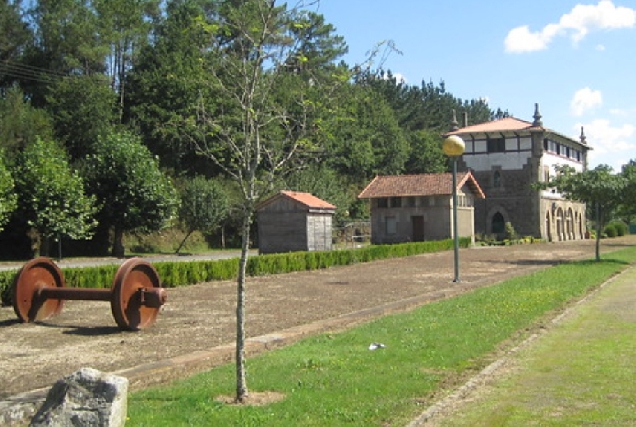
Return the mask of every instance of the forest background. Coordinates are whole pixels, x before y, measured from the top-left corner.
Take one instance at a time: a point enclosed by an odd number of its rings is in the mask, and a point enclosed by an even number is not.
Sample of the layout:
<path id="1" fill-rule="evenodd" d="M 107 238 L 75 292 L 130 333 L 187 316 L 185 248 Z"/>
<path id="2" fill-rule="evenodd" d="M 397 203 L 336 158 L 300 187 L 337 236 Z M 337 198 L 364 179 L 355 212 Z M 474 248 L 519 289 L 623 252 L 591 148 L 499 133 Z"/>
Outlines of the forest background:
<path id="1" fill-rule="evenodd" d="M 18 0 L 0 0 L 0 258 L 26 258 L 55 250 L 55 241 L 64 241 L 65 255 L 124 255 L 124 236 L 179 230 L 182 237 L 198 230 L 212 247 L 240 246 L 241 188 L 228 174 L 242 149 L 237 135 L 245 133 L 246 115 L 255 115 L 260 138 L 270 143 L 256 168 L 276 172 L 258 175 L 261 200 L 285 189 L 308 192 L 337 206 L 336 225 L 368 218 L 368 207 L 355 196 L 377 174 L 409 174 L 447 171 L 449 162 L 441 150 L 442 134 L 449 129 L 454 111 L 471 125 L 508 115 L 501 109 L 492 110 L 484 99 L 463 100 L 453 96 L 442 81 L 409 85 L 382 68 L 386 56 L 400 53 L 390 40 L 375 41 L 364 64 L 347 64 L 341 59 L 347 51 L 346 41 L 315 9 L 316 1 L 300 2 L 290 10 L 286 5 L 276 6 L 275 25 L 259 25 L 259 8 L 271 2 L 260 0 L 38 0 L 23 4 Z M 293 53 L 284 57 L 254 58 L 244 54 L 250 28 L 275 28 L 276 34 L 268 35 L 268 51 Z M 256 63 L 266 92 L 246 111 L 240 66 Z M 275 121 L 256 117 L 262 111 L 278 112 Z M 290 146 L 276 141 L 294 140 L 293 156 L 285 157 Z M 238 21 L 245 31 L 233 31 Z"/>

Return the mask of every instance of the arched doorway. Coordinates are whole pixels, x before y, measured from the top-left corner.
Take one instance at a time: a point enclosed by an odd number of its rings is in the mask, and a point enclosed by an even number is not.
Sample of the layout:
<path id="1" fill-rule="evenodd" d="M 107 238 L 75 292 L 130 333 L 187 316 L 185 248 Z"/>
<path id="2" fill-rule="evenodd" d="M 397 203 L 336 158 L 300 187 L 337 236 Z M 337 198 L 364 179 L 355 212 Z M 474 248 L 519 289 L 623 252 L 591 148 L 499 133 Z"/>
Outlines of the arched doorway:
<path id="1" fill-rule="evenodd" d="M 552 229 L 551 225 L 550 212 L 548 211 L 546 212 L 545 225 L 545 232 L 546 238 L 548 242 L 552 241 Z"/>
<path id="2" fill-rule="evenodd" d="M 492 234 L 496 234 L 498 238 L 503 236 L 505 232 L 505 221 L 503 216 L 500 212 L 496 212 L 492 217 L 491 224 L 491 228 Z"/>

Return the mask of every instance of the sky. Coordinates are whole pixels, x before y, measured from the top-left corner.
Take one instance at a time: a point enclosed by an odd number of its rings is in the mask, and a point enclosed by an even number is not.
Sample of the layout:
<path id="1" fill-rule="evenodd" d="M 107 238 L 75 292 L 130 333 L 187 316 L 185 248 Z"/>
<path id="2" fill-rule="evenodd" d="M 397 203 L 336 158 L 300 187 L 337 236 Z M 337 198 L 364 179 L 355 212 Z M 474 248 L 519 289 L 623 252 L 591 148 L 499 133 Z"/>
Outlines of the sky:
<path id="1" fill-rule="evenodd" d="M 605 163 L 618 172 L 623 164 L 636 157 L 636 0 L 571 1 L 567 0 L 393 0 L 321 0 L 312 9 L 325 16 L 325 22 L 334 25 L 336 34 L 343 36 L 349 48 L 348 54 L 342 58 L 350 65 L 364 63 L 375 46 L 391 43 L 398 50 L 374 59 L 373 68 L 381 67 L 404 79 L 407 84 L 420 86 L 422 82 L 445 83 L 447 91 L 462 99 L 486 99 L 491 109 L 501 108 L 519 119 L 533 121 L 534 103 L 538 103 L 544 126 L 579 141 L 582 126 L 591 150 L 588 155 L 589 169 Z"/>

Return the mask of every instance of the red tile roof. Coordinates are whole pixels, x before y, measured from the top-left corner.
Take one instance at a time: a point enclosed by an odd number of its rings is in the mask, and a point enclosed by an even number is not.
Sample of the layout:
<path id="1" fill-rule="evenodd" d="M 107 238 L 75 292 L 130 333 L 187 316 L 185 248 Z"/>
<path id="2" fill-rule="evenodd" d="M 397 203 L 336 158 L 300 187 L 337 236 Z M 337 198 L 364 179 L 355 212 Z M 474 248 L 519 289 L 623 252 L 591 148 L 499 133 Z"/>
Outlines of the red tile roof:
<path id="1" fill-rule="evenodd" d="M 282 191 L 279 193 L 288 197 L 301 203 L 309 208 L 326 209 L 335 209 L 335 206 L 309 193 L 302 192 L 286 191 Z"/>
<path id="2" fill-rule="evenodd" d="M 463 134 L 468 133 L 481 133 L 494 132 L 517 131 L 535 129 L 542 129 L 533 125 L 532 123 L 512 117 L 508 117 L 506 118 L 469 126 L 447 133 L 447 135 Z"/>
<path id="3" fill-rule="evenodd" d="M 358 196 L 358 198 L 365 199 L 405 196 L 452 195 L 452 173 L 442 173 L 440 174 L 399 175 L 393 176 L 376 176 Z M 457 177 L 457 188 L 459 189 L 467 184 L 477 198 L 486 198 L 481 188 L 471 172 L 460 172 Z"/>

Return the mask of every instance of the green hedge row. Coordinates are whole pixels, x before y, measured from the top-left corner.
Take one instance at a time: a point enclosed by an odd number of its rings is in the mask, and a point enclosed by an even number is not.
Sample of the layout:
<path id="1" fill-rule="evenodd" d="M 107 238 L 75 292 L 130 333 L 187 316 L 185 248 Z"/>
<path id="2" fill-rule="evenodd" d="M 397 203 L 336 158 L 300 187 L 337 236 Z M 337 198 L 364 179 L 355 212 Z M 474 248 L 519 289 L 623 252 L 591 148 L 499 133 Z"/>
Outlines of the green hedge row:
<path id="1" fill-rule="evenodd" d="M 256 276 L 305 271 L 398 257 L 449 250 L 453 248 L 453 240 L 443 240 L 389 245 L 374 245 L 362 248 L 320 252 L 296 252 L 262 255 L 249 258 L 246 272 L 248 276 Z M 161 262 L 153 264 L 161 278 L 162 286 L 167 288 L 220 280 L 232 280 L 237 278 L 239 258 L 218 260 L 183 262 Z M 117 265 L 62 269 L 66 282 L 66 286 L 86 288 L 107 288 L 111 286 L 117 270 Z M 0 276 L 0 291 L 3 304 L 11 305 L 10 289 L 17 271 L 1 271 Z M 470 238 L 461 238 L 460 247 L 469 247 Z"/>

